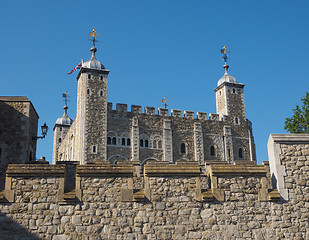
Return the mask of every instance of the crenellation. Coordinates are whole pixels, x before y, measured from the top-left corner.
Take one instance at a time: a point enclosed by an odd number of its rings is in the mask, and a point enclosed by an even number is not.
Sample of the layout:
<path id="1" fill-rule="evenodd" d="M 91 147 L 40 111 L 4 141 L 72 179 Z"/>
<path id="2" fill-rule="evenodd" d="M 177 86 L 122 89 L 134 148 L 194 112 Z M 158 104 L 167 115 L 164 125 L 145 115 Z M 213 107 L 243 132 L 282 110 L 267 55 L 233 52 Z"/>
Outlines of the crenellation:
<path id="1" fill-rule="evenodd" d="M 207 120 L 207 113 L 203 112 L 197 112 L 197 119 L 202 120 Z"/>
<path id="2" fill-rule="evenodd" d="M 181 117 L 181 112 L 182 114 L 181 110 L 172 109 L 171 112 L 171 116 L 176 117 Z"/>
<path id="3" fill-rule="evenodd" d="M 116 106 L 116 111 L 119 112 L 123 113 L 127 113 L 127 104 L 117 103 Z"/>
<path id="4" fill-rule="evenodd" d="M 107 104 L 107 111 L 110 112 L 113 110 L 113 103 L 109 102 Z"/>
<path id="5" fill-rule="evenodd" d="M 150 107 L 146 106 L 145 109 L 145 114 L 154 115 L 155 115 L 155 108 L 154 107 Z"/>
<path id="6" fill-rule="evenodd" d="M 218 121 L 219 121 L 219 114 L 210 113 L 209 116 L 209 120 Z"/>
<path id="7" fill-rule="evenodd" d="M 142 107 L 139 105 L 131 105 L 131 112 L 137 114 L 141 114 L 142 112 Z"/>
<path id="8" fill-rule="evenodd" d="M 184 113 L 184 117 L 190 119 L 194 119 L 194 112 L 192 111 L 185 110 Z"/>
<path id="9" fill-rule="evenodd" d="M 158 115 L 164 116 L 168 116 L 169 114 L 168 109 L 164 108 L 158 108 Z"/>

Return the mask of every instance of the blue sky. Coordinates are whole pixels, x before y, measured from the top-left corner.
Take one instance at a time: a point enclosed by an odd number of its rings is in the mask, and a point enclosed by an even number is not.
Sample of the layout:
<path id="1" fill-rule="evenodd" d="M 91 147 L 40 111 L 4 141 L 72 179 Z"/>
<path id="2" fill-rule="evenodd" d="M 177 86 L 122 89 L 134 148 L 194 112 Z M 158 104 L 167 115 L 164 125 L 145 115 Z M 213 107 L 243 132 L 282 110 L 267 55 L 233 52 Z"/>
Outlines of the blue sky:
<path id="1" fill-rule="evenodd" d="M 41 1 L 6 1 L 1 4 L 0 17 L 1 28 L 0 49 L 1 88 L 0 96 L 26 96 L 31 100 L 40 116 L 39 126 L 46 122 L 50 129 L 46 139 L 38 141 L 37 157 L 44 156 L 51 162 L 52 156 L 53 127 L 57 118 L 63 114 L 62 92 L 69 91 L 70 98 L 68 114 L 73 119 L 76 113 L 77 71 L 71 75 L 65 74 L 83 59 L 89 60 L 91 44 L 88 40 L 88 34 L 94 26 L 101 35 L 97 44 L 97 58 L 110 70 L 108 98 L 109 102 L 159 107 L 163 106 L 161 100 L 165 95 L 170 100 L 168 108 L 216 113 L 214 88 L 224 73 L 222 60 L 220 56 L 220 49 L 225 44 L 230 51 L 229 72 L 239 82 L 245 84 L 245 98 L 247 117 L 252 122 L 259 163 L 268 159 L 266 144 L 271 133 L 284 133 L 284 119 L 292 115 L 292 110 L 308 89 L 308 80 L 307 67 L 309 32 L 308 1 L 197 1 L 160 1 L 123 1 Z"/>

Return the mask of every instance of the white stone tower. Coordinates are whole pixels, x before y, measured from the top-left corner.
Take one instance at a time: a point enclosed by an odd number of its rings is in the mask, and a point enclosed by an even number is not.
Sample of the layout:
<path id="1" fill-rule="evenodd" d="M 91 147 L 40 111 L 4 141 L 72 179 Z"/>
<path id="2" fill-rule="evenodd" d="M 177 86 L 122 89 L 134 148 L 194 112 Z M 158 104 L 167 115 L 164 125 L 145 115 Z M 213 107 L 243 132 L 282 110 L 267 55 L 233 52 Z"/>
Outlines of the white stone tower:
<path id="1" fill-rule="evenodd" d="M 81 164 L 91 163 L 101 161 L 105 161 L 107 157 L 106 151 L 107 119 L 107 96 L 108 78 L 109 70 L 106 70 L 103 64 L 102 64 L 96 59 L 95 54 L 97 50 L 95 46 L 96 38 L 94 29 L 92 37 L 93 45 L 91 49 L 92 55 L 89 61 L 83 63 L 79 73 L 77 77 L 78 83 L 77 110 L 76 139 L 75 137 L 76 145 L 76 160 Z"/>
<path id="2" fill-rule="evenodd" d="M 233 118 L 236 124 L 239 124 L 239 121 L 242 121 L 246 119 L 245 107 L 244 98 L 244 89 L 245 84 L 237 83 L 235 78 L 229 75 L 228 72 L 229 65 L 227 65 L 227 53 L 225 46 L 221 51 L 223 54 L 223 58 L 225 61 L 225 65 L 222 67 L 225 69 L 225 73 L 223 77 L 219 80 L 217 86 L 214 90 L 216 93 L 216 104 L 217 114 L 221 115 L 227 115 Z"/>
<path id="3" fill-rule="evenodd" d="M 63 96 L 65 99 L 65 106 L 63 107 L 64 111 L 64 115 L 57 119 L 57 120 L 53 129 L 54 131 L 53 151 L 53 164 L 56 164 L 58 153 L 59 146 L 60 146 L 63 141 L 73 122 L 73 121 L 67 114 L 68 107 L 67 104 L 67 92 L 63 94 Z M 63 160 L 69 160 L 64 158 L 66 158 L 66 156 L 65 156 L 63 156 Z"/>

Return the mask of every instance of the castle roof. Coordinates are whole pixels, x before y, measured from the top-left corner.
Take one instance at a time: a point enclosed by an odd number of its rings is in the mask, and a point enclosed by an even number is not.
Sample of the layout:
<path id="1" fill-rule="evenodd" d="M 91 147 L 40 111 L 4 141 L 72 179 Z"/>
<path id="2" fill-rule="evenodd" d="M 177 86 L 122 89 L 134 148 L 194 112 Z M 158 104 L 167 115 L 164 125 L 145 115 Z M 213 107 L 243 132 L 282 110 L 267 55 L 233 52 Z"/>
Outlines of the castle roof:
<path id="1" fill-rule="evenodd" d="M 73 121 L 67 114 L 67 110 L 68 108 L 66 104 L 64 107 L 64 111 L 65 109 L 63 116 L 61 116 L 61 117 L 57 119 L 56 124 L 63 125 L 65 125 L 70 126 L 73 122 Z"/>
<path id="2" fill-rule="evenodd" d="M 97 60 L 95 56 L 95 52 L 97 51 L 96 47 L 93 47 L 91 48 L 92 56 L 88 61 L 83 63 L 82 66 L 82 67 L 86 68 L 95 69 L 100 69 L 98 70 L 106 69 L 103 64 L 102 64 Z"/>
<path id="3" fill-rule="evenodd" d="M 227 73 L 226 71 L 225 74 L 223 76 L 218 82 L 217 86 L 218 86 L 225 82 L 233 83 L 237 83 L 235 78 Z"/>

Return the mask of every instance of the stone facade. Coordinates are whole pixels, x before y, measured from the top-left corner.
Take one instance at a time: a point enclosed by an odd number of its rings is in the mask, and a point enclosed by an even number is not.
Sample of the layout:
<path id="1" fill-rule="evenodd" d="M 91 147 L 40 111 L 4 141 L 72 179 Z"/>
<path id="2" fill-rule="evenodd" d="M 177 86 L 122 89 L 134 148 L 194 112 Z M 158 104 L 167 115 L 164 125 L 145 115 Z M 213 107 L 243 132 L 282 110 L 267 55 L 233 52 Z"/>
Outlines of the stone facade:
<path id="1" fill-rule="evenodd" d="M 30 100 L 26 97 L 0 97 L 0 165 L 6 165 L 10 163 L 24 163 L 27 161 L 34 161 L 36 154 L 36 140 L 33 140 L 33 136 L 37 136 L 38 119 L 39 117 Z"/>
<path id="2" fill-rule="evenodd" d="M 168 109 L 159 108 L 157 114 L 154 107 L 145 107 L 144 112 L 141 106 L 133 105 L 129 111 L 127 104 L 117 104 L 114 108 L 112 103 L 107 103 L 108 76 L 109 72 L 95 58 L 96 48 L 92 48 L 93 56 L 88 62 L 84 63 L 77 77 L 78 81 L 77 115 L 72 126 L 67 126 L 69 131 L 63 131 L 60 136 L 60 126 L 56 124 L 54 129 L 55 133 L 53 163 L 60 161 L 77 161 L 81 164 L 105 162 L 115 163 L 119 161 L 139 161 L 141 166 L 149 160 L 163 161 L 173 163 L 182 160 L 195 161 L 202 165 L 206 162 L 213 162 L 217 161 L 232 164 L 236 161 L 245 161 L 256 162 L 256 157 L 254 139 L 252 133 L 252 123 L 246 119 L 244 97 L 244 85 L 236 82 L 226 82 L 221 79 L 233 78 L 226 73 L 219 81 L 219 85 L 216 89 L 217 114 L 209 114 L 208 119 L 206 113 L 202 112 L 183 111 L 172 109 L 170 113 Z M 61 143 L 57 142 L 58 138 L 62 139 Z"/>
<path id="3" fill-rule="evenodd" d="M 308 175 L 309 165 L 309 135 L 271 135 L 268 146 L 270 159 L 262 165 L 246 164 L 233 165 L 229 164 L 207 164 L 202 167 L 195 161 L 179 161 L 175 164 L 166 162 L 148 161 L 141 171 L 139 161 L 125 161 L 112 164 L 106 161 L 99 164 L 76 165 L 72 161 L 54 165 L 41 164 L 9 165 L 6 175 L 6 190 L 0 193 L 1 202 L 0 207 L 0 236 L 5 239 L 173 239 L 309 239 L 309 179 Z"/>

